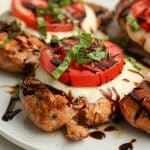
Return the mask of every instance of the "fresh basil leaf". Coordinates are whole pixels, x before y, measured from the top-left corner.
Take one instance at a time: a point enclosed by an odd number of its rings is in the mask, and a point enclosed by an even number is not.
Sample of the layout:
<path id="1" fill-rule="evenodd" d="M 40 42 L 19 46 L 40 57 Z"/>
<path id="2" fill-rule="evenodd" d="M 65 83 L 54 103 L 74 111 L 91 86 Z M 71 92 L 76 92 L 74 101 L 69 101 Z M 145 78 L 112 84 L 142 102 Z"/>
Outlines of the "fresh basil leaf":
<path id="1" fill-rule="evenodd" d="M 108 52 L 106 52 L 104 47 L 100 47 L 93 49 L 96 50 L 88 54 L 88 56 L 91 60 L 100 61 L 101 61 L 102 58 L 108 58 Z"/>
<path id="2" fill-rule="evenodd" d="M 80 48 L 82 49 L 79 49 L 76 57 L 76 60 L 78 64 L 86 64 L 90 62 L 90 61 L 86 56 L 86 51 L 88 50 L 84 49 Z"/>
<path id="3" fill-rule="evenodd" d="M 40 17 L 37 18 L 38 27 L 38 31 L 42 36 L 46 36 L 46 24 L 44 18 Z"/>
<path id="4" fill-rule="evenodd" d="M 92 41 L 92 37 L 90 33 L 82 33 L 80 36 L 80 44 L 81 44 L 83 48 L 88 48 L 90 45 Z"/>
<path id="5" fill-rule="evenodd" d="M 59 7 L 64 7 L 72 4 L 72 1 L 70 0 L 60 0 L 59 5 L 61 6 Z"/>
<path id="6" fill-rule="evenodd" d="M 62 74 L 69 68 L 70 62 L 71 64 L 72 58 L 68 56 L 64 59 L 64 60 L 59 66 L 58 68 L 51 73 L 52 75 L 55 79 L 59 79 Z"/>
<path id="7" fill-rule="evenodd" d="M 138 71 L 142 70 L 142 68 L 137 62 L 135 58 L 125 55 L 125 59 L 129 61 L 135 69 L 140 70 Z"/>
<path id="8" fill-rule="evenodd" d="M 73 46 L 70 50 L 68 54 L 65 58 L 63 62 L 59 65 L 59 67 L 51 73 L 52 75 L 55 79 L 59 79 L 62 74 L 68 69 L 70 65 L 73 60 L 77 60 L 79 64 L 80 63 L 84 63 L 82 62 L 86 59 L 80 57 L 82 56 L 80 55 L 82 50 L 84 51 L 85 50 L 89 47 L 92 41 L 92 36 L 90 34 L 86 33 L 82 33 L 80 36 L 80 44 Z"/>
<path id="9" fill-rule="evenodd" d="M 136 19 L 133 15 L 129 14 L 127 17 L 127 21 L 129 22 L 130 26 L 133 31 L 139 31 L 141 28 Z"/>

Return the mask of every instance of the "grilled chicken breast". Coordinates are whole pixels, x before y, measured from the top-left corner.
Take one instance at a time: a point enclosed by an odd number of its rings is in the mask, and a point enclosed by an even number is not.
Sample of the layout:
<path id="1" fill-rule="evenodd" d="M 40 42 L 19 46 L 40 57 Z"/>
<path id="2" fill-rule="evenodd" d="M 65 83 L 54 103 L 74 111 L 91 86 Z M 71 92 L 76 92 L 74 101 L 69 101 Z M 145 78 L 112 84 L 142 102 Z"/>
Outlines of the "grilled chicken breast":
<path id="1" fill-rule="evenodd" d="M 130 23 L 127 20 L 127 16 L 130 14 L 132 14 L 131 10 L 131 6 L 138 1 L 136 0 L 121 0 L 119 4 L 117 6 L 116 11 L 116 15 L 119 23 L 121 27 L 127 34 L 129 38 L 133 41 L 133 45 L 135 45 L 135 43 L 141 47 L 139 49 L 138 47 L 137 53 L 139 53 L 138 51 L 144 50 L 144 51 L 148 53 L 149 56 L 150 50 L 150 35 L 149 31 L 145 31 L 141 26 L 141 29 L 139 31 L 135 31 L 130 27 Z M 141 51 L 141 55 L 145 55 L 145 56 L 148 55 L 144 53 L 144 54 Z M 137 49 L 137 46 L 136 47 Z"/>
<path id="2" fill-rule="evenodd" d="M 0 26 L 0 68 L 11 72 L 19 73 L 23 73 L 27 72 L 39 61 L 39 57 L 40 49 L 46 45 L 37 38 L 31 35 L 27 34 L 26 33 L 17 31 L 15 25 L 9 25 L 1 23 Z"/>
<path id="3" fill-rule="evenodd" d="M 91 103 L 89 104 L 86 100 L 81 98 L 77 100 L 70 99 L 70 98 L 60 91 L 57 90 L 43 84 L 37 80 L 33 77 L 30 76 L 25 79 L 21 88 L 21 100 L 24 107 L 27 112 L 28 116 L 36 126 L 47 132 L 51 132 L 65 126 L 66 128 L 66 137 L 70 139 L 71 140 L 80 140 L 85 138 L 88 137 L 88 129 L 83 126 L 86 126 L 91 127 L 100 125 L 101 124 L 108 122 L 111 120 L 111 116 L 115 111 L 115 104 L 114 102 L 107 99 L 101 99 L 99 102 L 95 103 Z"/>
<path id="4" fill-rule="evenodd" d="M 148 81 L 143 81 L 138 87 L 134 89 L 132 93 L 125 97 L 120 103 L 120 108 L 123 115 L 128 122 L 133 126 L 148 133 L 150 133 L 150 82 Z"/>

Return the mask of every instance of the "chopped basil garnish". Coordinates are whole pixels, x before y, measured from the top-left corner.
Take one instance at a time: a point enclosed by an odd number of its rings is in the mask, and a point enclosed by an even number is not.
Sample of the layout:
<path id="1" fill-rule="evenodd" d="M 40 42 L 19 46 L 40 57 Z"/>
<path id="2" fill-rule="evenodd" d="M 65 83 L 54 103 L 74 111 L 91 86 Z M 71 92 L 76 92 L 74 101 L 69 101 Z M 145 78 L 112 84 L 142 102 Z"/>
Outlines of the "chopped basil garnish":
<path id="1" fill-rule="evenodd" d="M 46 14 L 54 14 L 54 18 L 57 20 L 63 20 L 65 17 L 65 15 L 62 11 L 59 5 L 59 3 L 53 0 L 49 0 L 48 8 L 37 8 L 36 12 L 43 15 Z"/>
<path id="2" fill-rule="evenodd" d="M 40 17 L 37 18 L 38 27 L 38 31 L 42 36 L 46 36 L 46 24 L 44 18 Z"/>
<path id="3" fill-rule="evenodd" d="M 59 66 L 58 68 L 51 73 L 52 75 L 55 79 L 59 79 L 62 74 L 68 69 L 72 61 L 74 60 L 79 64 L 87 64 L 93 61 L 101 61 L 102 58 L 109 58 L 109 53 L 105 51 L 106 49 L 106 47 L 104 45 L 101 47 L 94 48 L 92 52 L 88 52 L 88 49 L 92 43 L 92 38 L 91 34 L 85 33 L 81 33 L 80 36 L 80 44 L 73 46 L 68 53 L 64 60 Z"/>
<path id="4" fill-rule="evenodd" d="M 142 70 L 141 66 L 138 64 L 135 58 L 125 55 L 125 59 L 126 59 L 131 63 L 134 68 L 140 71 L 141 70 Z"/>
<path id="5" fill-rule="evenodd" d="M 68 54 L 65 58 L 63 62 L 62 62 L 58 68 L 51 73 L 52 75 L 55 79 L 59 79 L 62 74 L 68 69 L 70 64 L 73 60 L 77 60 L 77 58 L 78 54 L 81 49 L 83 50 L 88 48 L 90 45 L 92 41 L 92 37 L 91 34 L 86 33 L 82 33 L 80 36 L 80 44 L 73 46 L 70 50 Z M 79 58 L 78 59 L 79 61 Z"/>
<path id="6" fill-rule="evenodd" d="M 127 21 L 129 22 L 130 26 L 133 31 L 139 31 L 141 28 L 136 19 L 133 15 L 129 14 L 127 17 Z"/>
<path id="7" fill-rule="evenodd" d="M 96 48 L 95 48 L 93 52 L 89 53 L 88 56 L 91 60 L 100 61 L 101 61 L 102 58 L 108 58 L 109 55 L 108 52 L 105 51 L 106 47 L 104 46 Z"/>
<path id="8" fill-rule="evenodd" d="M 10 31 L 8 32 L 8 36 L 7 37 L 0 45 L 0 49 L 4 48 L 7 43 L 12 39 L 18 35 L 21 31 L 21 25 L 19 21 L 15 20 L 12 22 L 11 21 L 10 27 Z"/>

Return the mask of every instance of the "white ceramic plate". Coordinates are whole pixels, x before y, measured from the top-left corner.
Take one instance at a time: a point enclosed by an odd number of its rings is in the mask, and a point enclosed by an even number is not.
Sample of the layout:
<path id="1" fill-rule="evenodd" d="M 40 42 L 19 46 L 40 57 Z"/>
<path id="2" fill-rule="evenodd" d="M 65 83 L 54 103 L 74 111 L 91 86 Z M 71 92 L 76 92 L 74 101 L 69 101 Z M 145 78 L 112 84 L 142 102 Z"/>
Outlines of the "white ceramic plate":
<path id="1" fill-rule="evenodd" d="M 106 133 L 106 137 L 102 140 L 98 140 L 91 138 L 90 137 L 82 141 L 78 142 L 71 142 L 65 139 L 62 132 L 60 131 L 55 132 L 51 133 L 46 133 L 42 131 L 37 128 L 28 120 L 25 112 L 24 111 L 20 113 L 12 120 L 8 122 L 5 122 L 1 120 L 1 118 L 5 111 L 9 102 L 10 95 L 9 94 L 5 92 L 0 88 L 0 134 L 12 142 L 26 149 L 36 149 L 49 150 L 47 149 L 56 150 L 63 150 L 61 149 L 68 150 L 92 150 L 90 149 L 99 150 L 118 150 L 120 145 L 124 143 L 129 142 L 133 139 L 134 139 L 138 140 L 132 145 L 134 146 L 134 150 L 149 150 L 150 148 L 149 135 L 148 135 L 137 130 L 131 127 L 128 124 L 124 123 L 120 124 L 122 125 L 117 125 L 117 127 L 118 131 L 110 132 L 111 133 Z M 3 85 L 13 85 L 20 79 L 19 76 L 14 75 L 4 72 L 0 71 L 0 86 Z M 103 5 L 111 9 L 113 9 L 118 0 L 93 0 L 93 1 Z M 11 1 L 12 0 L 1 0 L 0 3 L 0 13 L 4 12 L 4 11 L 9 9 Z M 103 128 L 102 126 L 101 129 Z"/>

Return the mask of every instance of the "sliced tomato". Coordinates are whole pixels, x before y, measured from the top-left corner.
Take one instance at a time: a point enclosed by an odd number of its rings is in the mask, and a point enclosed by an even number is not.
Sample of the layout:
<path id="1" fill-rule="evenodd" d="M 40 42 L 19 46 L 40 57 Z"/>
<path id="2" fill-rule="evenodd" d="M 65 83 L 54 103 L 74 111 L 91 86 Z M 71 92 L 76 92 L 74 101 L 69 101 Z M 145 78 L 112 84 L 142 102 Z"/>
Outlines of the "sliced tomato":
<path id="1" fill-rule="evenodd" d="M 63 74 L 59 80 L 64 83 L 67 84 L 78 87 L 93 87 L 101 85 L 113 79 L 119 75 L 123 68 L 124 62 L 123 55 L 121 49 L 114 44 L 108 41 L 107 41 L 99 43 L 99 46 L 105 45 L 107 47 L 107 51 L 109 51 L 110 55 L 110 57 L 113 57 L 113 61 L 110 66 L 111 67 L 107 67 L 102 70 L 100 66 L 95 66 L 93 67 L 92 63 L 88 64 L 80 65 L 75 61 L 73 61 L 67 71 Z M 48 49 L 46 50 L 42 50 L 41 55 L 40 62 L 41 60 L 41 65 L 43 66 L 44 70 L 50 73 L 57 67 L 52 64 L 53 54 L 53 52 L 51 52 L 56 50 Z M 65 51 L 62 55 L 61 53 L 64 51 L 61 51 L 59 55 L 60 60 L 61 58 L 65 58 L 61 56 L 67 55 Z M 110 60 L 108 59 L 107 61 L 109 62 Z M 51 51 L 50 53 L 47 51 Z M 104 60 L 103 64 L 105 62 Z"/>
<path id="2" fill-rule="evenodd" d="M 51 49 L 47 48 L 45 48 L 41 50 L 40 58 L 40 62 L 44 69 L 49 73 L 50 73 L 57 68 L 51 63 L 51 59 L 52 60 L 54 56 Z"/>
<path id="3" fill-rule="evenodd" d="M 52 24 L 48 22 L 50 21 L 46 20 L 47 28 L 48 31 L 55 32 L 60 32 L 64 31 L 62 32 L 72 31 L 73 29 L 73 24 L 71 23 L 52 23 Z"/>
<path id="4" fill-rule="evenodd" d="M 100 83 L 100 79 L 98 75 L 94 73 L 90 72 L 92 71 L 82 70 L 77 70 L 69 69 L 69 73 L 71 84 L 72 86 L 79 87 L 94 87 L 99 85 Z"/>
<path id="5" fill-rule="evenodd" d="M 47 8 L 48 4 L 48 1 L 46 0 L 12 0 L 12 11 L 13 15 L 17 17 L 21 20 L 28 26 L 34 29 L 37 29 L 37 18 L 36 13 L 29 9 L 24 6 L 25 3 L 29 3 L 32 4 L 38 8 Z M 46 22 L 47 30 L 51 32 L 63 32 L 72 31 L 73 29 L 73 23 L 68 23 L 66 19 L 65 19 L 62 21 L 56 21 L 52 15 L 42 15 Z M 67 7 L 67 11 L 74 14 L 73 16 L 76 18 L 81 18 L 79 17 L 84 15 L 82 14 L 86 12 L 85 11 L 82 3 L 76 3 L 72 5 Z"/>
<path id="6" fill-rule="evenodd" d="M 150 0 L 140 0 L 136 2 L 132 5 L 131 9 L 134 16 L 137 17 L 147 8 L 149 1 Z"/>
<path id="7" fill-rule="evenodd" d="M 42 8 L 46 8 L 47 6 L 47 2 L 44 0 L 12 0 L 12 11 L 13 15 L 17 17 L 24 22 L 30 27 L 35 28 L 37 27 L 37 23 L 35 15 L 31 10 L 23 6 L 23 3 L 31 3 L 37 7 Z"/>
<path id="8" fill-rule="evenodd" d="M 59 81 L 60 81 L 65 84 L 67 84 L 71 81 L 70 80 L 69 72 L 65 72 L 60 78 Z"/>
<path id="9" fill-rule="evenodd" d="M 147 31 L 150 31 L 150 0 L 140 0 L 136 2 L 132 5 L 131 10 L 134 16 L 138 21 L 139 19 L 139 22 L 142 28 Z"/>
<path id="10" fill-rule="evenodd" d="M 150 31 L 150 24 L 149 24 L 145 22 L 143 23 L 141 23 L 141 27 L 147 31 Z"/>
<path id="11" fill-rule="evenodd" d="M 99 76 L 101 83 L 101 85 L 107 83 L 108 81 L 108 79 L 105 71 L 100 70 L 99 72 Z"/>

